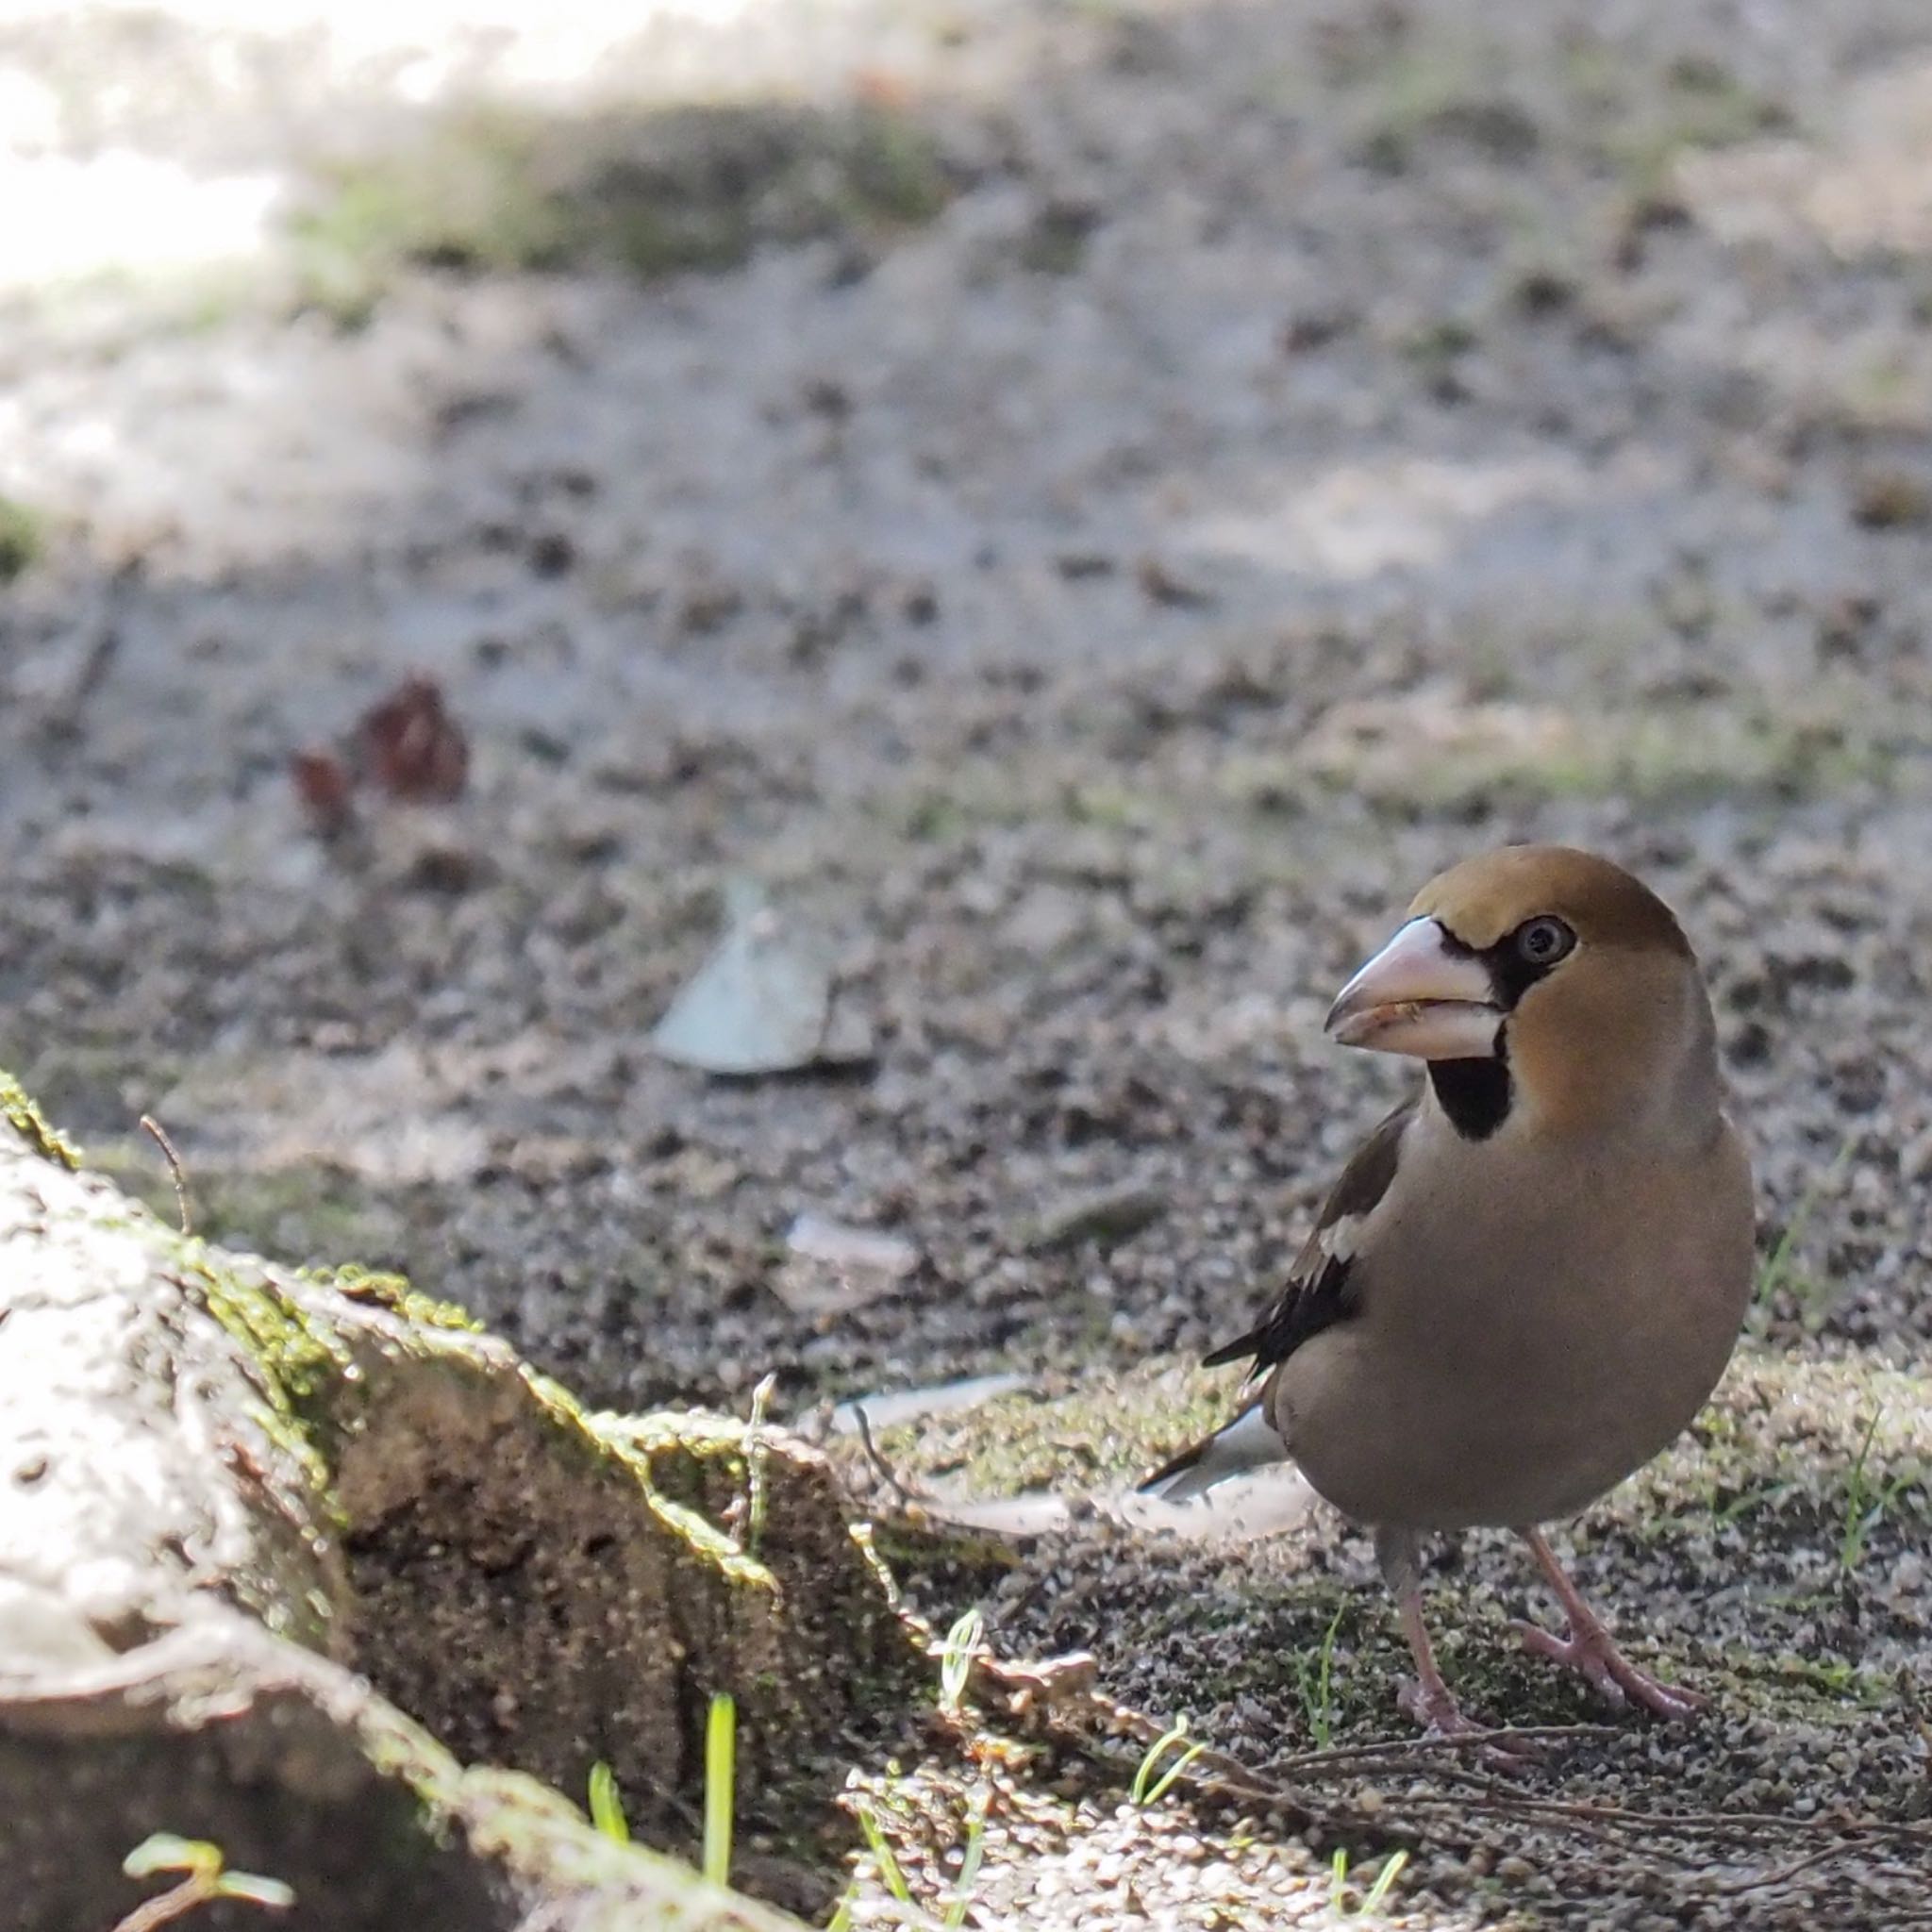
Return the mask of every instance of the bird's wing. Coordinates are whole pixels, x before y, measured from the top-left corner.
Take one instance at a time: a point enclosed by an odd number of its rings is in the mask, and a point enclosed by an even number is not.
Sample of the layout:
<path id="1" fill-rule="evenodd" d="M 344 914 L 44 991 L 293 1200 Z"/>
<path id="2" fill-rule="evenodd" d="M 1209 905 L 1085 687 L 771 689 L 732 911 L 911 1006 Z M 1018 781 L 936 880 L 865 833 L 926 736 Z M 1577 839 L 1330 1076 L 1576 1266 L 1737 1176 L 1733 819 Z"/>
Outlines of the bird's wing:
<path id="1" fill-rule="evenodd" d="M 1277 1367 L 1313 1336 L 1357 1313 L 1358 1297 L 1351 1277 L 1363 1223 L 1386 1195 L 1396 1172 L 1404 1135 L 1420 1105 L 1412 1098 L 1385 1117 L 1357 1148 L 1324 1203 L 1315 1226 L 1291 1268 L 1283 1289 L 1256 1327 L 1204 1358 L 1210 1367 L 1248 1357 L 1251 1380 Z M 1168 1461 L 1140 1487 L 1177 1502 L 1197 1494 L 1231 1474 L 1287 1457 L 1287 1448 L 1267 1422 L 1264 1401 L 1259 1395 L 1249 1401 L 1229 1424 Z"/>
<path id="2" fill-rule="evenodd" d="M 1324 1203 L 1315 1226 L 1289 1271 L 1287 1282 L 1257 1326 L 1204 1357 L 1208 1367 L 1250 1357 L 1252 1377 L 1279 1365 L 1314 1335 L 1355 1313 L 1357 1303 L 1350 1276 L 1364 1221 L 1385 1197 L 1397 1171 L 1403 1138 L 1417 1111 L 1418 1100 L 1411 1098 L 1384 1118 L 1357 1148 Z"/>

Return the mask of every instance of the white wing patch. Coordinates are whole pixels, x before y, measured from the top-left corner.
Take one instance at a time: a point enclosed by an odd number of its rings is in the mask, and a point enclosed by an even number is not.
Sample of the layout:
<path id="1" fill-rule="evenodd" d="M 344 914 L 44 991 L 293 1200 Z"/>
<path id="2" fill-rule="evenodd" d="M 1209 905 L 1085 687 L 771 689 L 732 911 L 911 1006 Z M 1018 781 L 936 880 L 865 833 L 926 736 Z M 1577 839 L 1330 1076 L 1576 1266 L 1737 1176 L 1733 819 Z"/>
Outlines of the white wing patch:
<path id="1" fill-rule="evenodd" d="M 1313 1237 L 1313 1248 L 1324 1261 L 1341 1264 L 1352 1260 L 1357 1251 L 1367 1216 L 1353 1213 L 1341 1216 L 1324 1226 L 1318 1228 Z"/>

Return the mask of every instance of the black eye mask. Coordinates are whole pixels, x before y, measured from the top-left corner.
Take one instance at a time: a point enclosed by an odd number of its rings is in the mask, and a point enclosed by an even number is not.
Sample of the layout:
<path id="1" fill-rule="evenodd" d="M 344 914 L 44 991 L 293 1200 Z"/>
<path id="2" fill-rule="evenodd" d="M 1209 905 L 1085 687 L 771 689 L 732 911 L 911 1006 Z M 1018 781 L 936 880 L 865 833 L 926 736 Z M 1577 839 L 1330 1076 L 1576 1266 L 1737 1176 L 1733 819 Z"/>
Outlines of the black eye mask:
<path id="1" fill-rule="evenodd" d="M 1545 977 L 1575 949 L 1576 936 L 1567 923 L 1553 915 L 1537 915 L 1527 920 L 1486 948 L 1477 948 L 1461 940 L 1438 918 L 1437 923 L 1446 951 L 1481 960 L 1490 977 L 1494 1003 L 1505 1014 L 1513 1010 L 1527 989 Z"/>
<path id="2" fill-rule="evenodd" d="M 1575 932 L 1554 915 L 1537 915 L 1482 950 L 1466 944 L 1438 920 L 1446 948 L 1481 960 L 1489 974 L 1496 1006 L 1507 1016 L 1529 988 L 1547 976 L 1575 948 Z M 1428 1074 L 1437 1097 L 1453 1127 L 1463 1139 L 1479 1141 L 1491 1136 L 1507 1117 L 1514 1094 L 1507 1050 L 1507 1023 L 1499 1022 L 1491 1056 L 1429 1062 Z"/>

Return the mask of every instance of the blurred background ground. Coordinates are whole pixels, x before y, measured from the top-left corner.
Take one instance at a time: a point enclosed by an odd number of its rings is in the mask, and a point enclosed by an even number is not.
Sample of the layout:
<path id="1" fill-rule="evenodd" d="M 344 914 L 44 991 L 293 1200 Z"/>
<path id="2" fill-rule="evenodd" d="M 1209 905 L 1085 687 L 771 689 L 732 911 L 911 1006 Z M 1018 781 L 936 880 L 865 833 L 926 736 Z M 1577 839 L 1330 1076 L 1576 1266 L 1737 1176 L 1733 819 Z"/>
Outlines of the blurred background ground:
<path id="1" fill-rule="evenodd" d="M 1788 1543 L 1829 1542 L 1863 1420 L 1884 1409 L 1895 1457 L 1922 1456 L 1932 1205 L 1932 28 L 1911 0 L 1511 6 L 735 0 L 686 7 L 32 7 L 0 9 L 0 1057 L 100 1158 L 166 1195 L 135 1116 L 158 1112 L 183 1148 L 207 1233 L 292 1257 L 391 1263 L 473 1307 L 595 1402 L 736 1404 L 769 1369 L 788 1417 L 847 1394 L 1011 1370 L 1061 1395 L 1233 1333 L 1291 1248 L 1338 1158 L 1406 1076 L 1319 1042 L 1324 1000 L 1429 872 L 1477 846 L 1532 835 L 1602 846 L 1674 900 L 1710 963 L 1725 1054 L 1757 1152 L 1771 1271 L 1753 1360 L 1826 1378 Z M 726 1084 L 654 1058 L 649 1030 L 718 937 L 727 881 L 748 876 L 837 953 L 872 1066 Z M 467 790 L 447 805 L 363 804 L 353 836 L 316 838 L 289 774 L 412 673 L 431 676 L 472 743 Z M 1927 1505 L 1917 1463 L 1904 1462 L 1872 1581 L 1908 1607 L 1808 1633 L 1845 1670 L 1926 1671 L 1912 1576 Z M 873 1298 L 802 1289 L 785 1238 L 799 1213 L 893 1232 L 918 1252 Z M 1858 1751 L 1924 1782 L 1899 1707 Z M 1084 1635 L 1031 1593 L 1013 1624 L 1042 1643 Z M 1351 1542 L 1280 1562 L 1363 1568 Z M 1138 1624 L 1122 1672 L 1161 1654 Z M 1713 1579 L 1689 1567 L 1686 1627 Z"/>

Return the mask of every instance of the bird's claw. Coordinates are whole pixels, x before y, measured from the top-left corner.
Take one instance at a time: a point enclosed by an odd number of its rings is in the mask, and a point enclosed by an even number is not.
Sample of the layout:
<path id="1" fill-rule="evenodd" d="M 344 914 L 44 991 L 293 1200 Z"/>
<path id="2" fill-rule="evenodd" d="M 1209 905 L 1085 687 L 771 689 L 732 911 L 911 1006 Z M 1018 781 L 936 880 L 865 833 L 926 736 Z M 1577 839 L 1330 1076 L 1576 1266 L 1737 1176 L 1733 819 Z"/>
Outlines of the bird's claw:
<path id="1" fill-rule="evenodd" d="M 1515 1739 L 1507 1730 L 1496 1730 L 1466 1715 L 1446 1685 L 1426 1686 L 1414 1678 L 1402 1679 L 1397 1690 L 1398 1708 L 1430 1736 L 1449 1740 L 1472 1739 L 1480 1740 L 1480 1756 L 1499 1771 L 1523 1770 L 1542 1754 L 1535 1740 Z"/>
<path id="2" fill-rule="evenodd" d="M 1670 1722 L 1688 1722 L 1708 1707 L 1709 1700 L 1701 1693 L 1657 1680 L 1623 1657 L 1605 1628 L 1587 1628 L 1559 1638 L 1537 1624 L 1518 1622 L 1511 1626 L 1525 1648 L 1584 1676 L 1613 1708 L 1621 1711 L 1633 1703 Z"/>
<path id="3" fill-rule="evenodd" d="M 1415 1678 L 1405 1678 L 1397 1687 L 1397 1704 L 1404 1714 L 1429 1732 L 1448 1739 L 1480 1734 L 1486 1727 L 1466 1716 L 1446 1685 L 1426 1686 Z"/>

